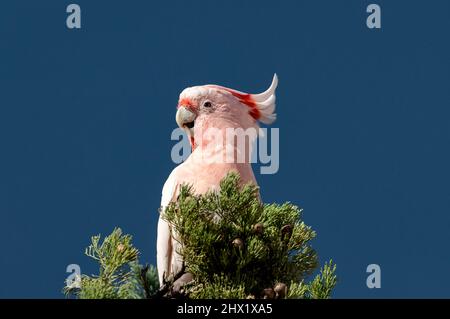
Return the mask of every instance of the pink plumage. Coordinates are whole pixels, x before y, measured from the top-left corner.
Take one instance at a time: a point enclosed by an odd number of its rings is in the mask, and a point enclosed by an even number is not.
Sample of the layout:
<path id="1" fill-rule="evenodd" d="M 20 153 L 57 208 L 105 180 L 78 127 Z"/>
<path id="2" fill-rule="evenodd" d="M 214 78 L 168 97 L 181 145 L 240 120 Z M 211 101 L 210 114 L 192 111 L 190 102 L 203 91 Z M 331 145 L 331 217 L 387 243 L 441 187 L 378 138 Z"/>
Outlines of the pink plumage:
<path id="1" fill-rule="evenodd" d="M 251 167 L 250 158 L 250 151 L 251 141 L 247 141 L 243 146 L 237 145 L 235 139 L 229 140 L 229 130 L 245 130 L 258 128 L 258 121 L 268 124 L 273 122 L 276 118 L 275 109 L 275 90 L 278 83 L 278 79 L 275 73 L 271 86 L 265 92 L 258 94 L 251 94 L 245 93 L 217 85 L 208 85 L 191 87 L 184 90 L 180 95 L 176 116 L 177 124 L 185 130 L 190 139 L 192 147 L 192 153 L 186 160 L 172 171 L 163 187 L 161 205 L 162 213 L 170 202 L 176 200 L 181 184 L 190 184 L 198 195 L 218 188 L 222 179 L 231 171 L 235 171 L 240 174 L 242 183 L 257 183 Z M 176 274 L 182 269 L 182 257 L 177 253 L 180 243 L 174 239 L 169 226 L 165 220 L 160 217 L 158 223 L 157 246 L 157 264 L 159 279 L 162 285 L 164 275 Z M 246 152 L 243 162 L 236 160 L 238 154 Z"/>

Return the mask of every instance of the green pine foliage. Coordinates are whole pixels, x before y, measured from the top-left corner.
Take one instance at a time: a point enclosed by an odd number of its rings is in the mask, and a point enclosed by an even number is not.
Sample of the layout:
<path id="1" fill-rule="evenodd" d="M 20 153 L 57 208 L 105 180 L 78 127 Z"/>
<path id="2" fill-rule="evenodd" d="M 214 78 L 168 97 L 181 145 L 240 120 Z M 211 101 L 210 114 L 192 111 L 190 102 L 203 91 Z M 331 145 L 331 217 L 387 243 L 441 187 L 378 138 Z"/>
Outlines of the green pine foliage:
<path id="1" fill-rule="evenodd" d="M 221 183 L 219 192 L 212 191 L 204 195 L 195 195 L 189 186 L 182 186 L 177 202 L 173 203 L 166 209 L 165 218 L 171 225 L 182 245 L 180 253 L 184 258 L 186 271 L 192 273 L 197 285 L 186 291 L 190 298 L 241 298 L 245 297 L 270 298 L 272 293 L 271 289 L 276 291 L 277 284 L 291 283 L 292 288 L 288 296 L 292 298 L 329 298 L 336 283 L 335 267 L 331 262 L 324 266 L 321 273 L 308 285 L 304 280 L 318 267 L 317 254 L 309 243 L 317 234 L 301 220 L 302 210 L 290 203 L 265 205 L 260 202 L 258 188 L 251 184 L 240 187 L 240 178 L 236 173 L 230 173 Z"/>
<path id="2" fill-rule="evenodd" d="M 73 295 L 80 299 L 139 299 L 148 298 L 156 293 L 159 287 L 156 268 L 152 266 L 143 266 L 138 263 L 139 251 L 132 244 L 132 236 L 128 235 L 123 235 L 120 228 L 117 228 L 100 243 L 101 235 L 91 237 L 91 244 L 85 250 L 86 255 L 99 263 L 99 274 L 91 276 L 86 275 L 82 275 L 78 283 L 65 286 L 63 291 L 68 296 Z"/>
<path id="3" fill-rule="evenodd" d="M 221 181 L 220 190 L 202 195 L 195 195 L 190 185 L 183 185 L 177 201 L 169 205 L 162 216 L 170 224 L 177 240 L 182 243 L 180 253 L 184 260 L 183 271 L 192 274 L 193 280 L 185 284 L 181 293 L 183 298 L 201 299 L 288 298 L 321 299 L 330 298 L 337 281 L 335 273 L 336 265 L 331 261 L 323 266 L 318 275 L 308 282 L 307 278 L 318 268 L 318 256 L 309 243 L 317 234 L 301 220 L 302 210 L 290 203 L 279 204 L 264 204 L 260 202 L 258 188 L 253 185 L 240 186 L 240 177 L 235 173 L 231 173 Z M 173 293 L 174 283 L 180 273 L 165 279 L 160 290 L 155 267 L 142 267 L 138 262 L 139 251 L 131 245 L 131 236 L 122 234 L 121 229 L 117 229 L 100 244 L 100 236 L 92 236 L 92 243 L 86 250 L 86 254 L 100 264 L 99 275 L 95 276 L 82 275 L 80 288 L 66 288 L 65 292 L 80 298 L 143 298 L 180 297 L 180 292 Z"/>

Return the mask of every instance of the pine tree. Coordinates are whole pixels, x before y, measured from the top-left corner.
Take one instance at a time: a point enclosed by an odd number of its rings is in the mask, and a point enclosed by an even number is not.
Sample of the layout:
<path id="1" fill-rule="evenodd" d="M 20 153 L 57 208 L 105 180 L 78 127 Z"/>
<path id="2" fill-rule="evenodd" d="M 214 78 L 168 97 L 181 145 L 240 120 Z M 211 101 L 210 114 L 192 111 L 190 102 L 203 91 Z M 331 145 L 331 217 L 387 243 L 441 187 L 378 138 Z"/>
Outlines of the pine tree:
<path id="1" fill-rule="evenodd" d="M 85 250 L 86 255 L 98 262 L 99 266 L 99 274 L 95 276 L 83 275 L 64 287 L 63 292 L 68 296 L 73 295 L 78 298 L 83 299 L 140 299 L 149 298 L 157 292 L 159 285 L 156 268 L 152 266 L 141 266 L 138 261 L 139 251 L 131 244 L 132 236 L 128 235 L 123 235 L 121 228 L 117 228 L 100 243 L 101 235 L 91 236 L 91 244 Z"/>
<path id="2" fill-rule="evenodd" d="M 100 266 L 99 275 L 94 277 L 82 276 L 80 287 L 64 289 L 67 294 L 73 293 L 79 298 L 209 298 L 221 299 L 226 298 L 280 298 L 297 298 L 316 299 L 329 298 L 336 283 L 335 266 L 332 261 L 326 263 L 313 280 L 309 282 L 305 281 L 318 267 L 318 255 L 309 243 L 317 234 L 301 220 L 302 210 L 290 203 L 279 204 L 264 204 L 260 202 L 258 188 L 251 184 L 240 187 L 240 179 L 237 174 L 231 173 L 221 181 L 220 191 L 212 191 L 203 195 L 195 195 L 191 186 L 183 184 L 177 201 L 169 205 L 163 215 L 182 244 L 179 253 L 183 256 L 184 264 L 181 272 L 165 279 L 160 290 L 155 267 L 139 265 L 138 260 L 139 251 L 131 245 L 131 236 L 123 235 L 118 228 L 99 245 L 100 236 L 92 236 L 92 244 L 85 250 L 87 255 L 99 262 Z"/>

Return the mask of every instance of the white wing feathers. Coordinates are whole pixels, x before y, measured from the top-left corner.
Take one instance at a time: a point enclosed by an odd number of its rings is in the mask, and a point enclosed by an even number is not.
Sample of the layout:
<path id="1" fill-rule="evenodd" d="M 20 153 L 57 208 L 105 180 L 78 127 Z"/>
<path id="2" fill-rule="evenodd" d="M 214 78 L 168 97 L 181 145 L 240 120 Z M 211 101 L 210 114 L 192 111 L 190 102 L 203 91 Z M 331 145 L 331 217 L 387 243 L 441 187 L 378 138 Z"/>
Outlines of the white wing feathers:
<path id="1" fill-rule="evenodd" d="M 159 218 L 157 232 L 157 263 L 158 277 L 161 286 L 163 283 L 163 278 L 165 274 L 166 278 L 169 275 L 172 262 L 173 249 L 172 244 L 172 236 L 170 227 L 168 223 L 160 217 Z M 161 205 L 161 209 L 160 214 L 164 213 L 165 209 L 169 204 L 174 199 L 177 188 L 177 184 L 175 179 L 175 175 L 176 167 L 169 176 L 163 187 L 162 194 Z"/>

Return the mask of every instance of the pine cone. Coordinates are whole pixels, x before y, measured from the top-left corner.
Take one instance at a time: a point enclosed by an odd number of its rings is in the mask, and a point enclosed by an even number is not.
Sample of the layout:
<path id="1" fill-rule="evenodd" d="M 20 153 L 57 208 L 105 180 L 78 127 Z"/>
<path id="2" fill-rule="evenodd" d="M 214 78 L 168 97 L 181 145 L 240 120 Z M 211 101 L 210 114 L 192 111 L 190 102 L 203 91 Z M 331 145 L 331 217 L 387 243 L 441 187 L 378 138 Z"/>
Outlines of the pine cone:
<path id="1" fill-rule="evenodd" d="M 235 239 L 234 239 L 232 243 L 234 247 L 241 249 L 244 247 L 244 243 L 242 239 L 238 238 L 237 238 Z"/>
<path id="2" fill-rule="evenodd" d="M 282 283 L 277 283 L 274 289 L 274 290 L 277 299 L 281 298 L 282 299 L 286 297 L 287 295 L 287 291 L 288 289 L 286 284 Z"/>
<path id="3" fill-rule="evenodd" d="M 271 288 L 267 288 L 265 289 L 264 289 L 262 293 L 263 299 L 274 299 L 275 297 L 275 293 L 273 289 Z"/>
<path id="4" fill-rule="evenodd" d="M 289 240 L 292 234 L 293 228 L 293 226 L 289 224 L 285 225 L 281 228 L 281 238 L 283 242 L 285 239 Z"/>
<path id="5" fill-rule="evenodd" d="M 262 234 L 264 230 L 264 225 L 262 223 L 258 223 L 254 225 L 253 228 L 254 233 L 258 235 L 262 235 Z"/>

